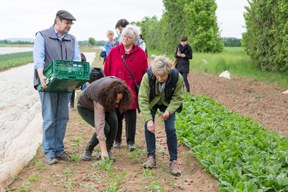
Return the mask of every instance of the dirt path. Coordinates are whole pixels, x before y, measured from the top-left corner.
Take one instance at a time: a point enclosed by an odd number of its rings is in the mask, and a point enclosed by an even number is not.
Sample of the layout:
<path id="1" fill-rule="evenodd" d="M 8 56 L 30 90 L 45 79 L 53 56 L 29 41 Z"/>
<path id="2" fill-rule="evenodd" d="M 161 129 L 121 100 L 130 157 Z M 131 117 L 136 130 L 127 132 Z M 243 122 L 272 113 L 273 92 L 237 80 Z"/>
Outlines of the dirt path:
<path id="1" fill-rule="evenodd" d="M 81 160 L 80 156 L 83 152 L 93 132 L 93 128 L 83 121 L 80 117 L 76 110 L 70 113 L 65 142 L 66 150 L 75 157 L 77 163 L 71 163 L 61 162 L 53 166 L 49 166 L 44 163 L 44 156 L 40 148 L 39 149 L 36 156 L 16 179 L 11 188 L 19 188 L 24 184 L 34 191 L 95 191 L 93 190 L 104 191 L 117 182 L 119 189 L 125 189 L 125 191 L 146 191 L 150 187 L 154 187 L 154 192 L 157 186 L 164 187 L 164 191 L 200 191 L 205 192 L 218 191 L 219 187 L 214 179 L 202 169 L 196 158 L 191 155 L 188 148 L 179 143 L 179 161 L 182 167 L 182 176 L 175 179 L 168 171 L 168 161 L 164 126 L 159 117 L 156 118 L 157 134 L 157 169 L 147 170 L 142 169 L 142 164 L 146 155 L 146 148 L 143 124 L 144 123 L 140 114 L 138 115 L 136 137 L 136 142 L 137 150 L 132 153 L 127 150 L 126 143 L 123 143 L 121 149 L 113 150 L 113 154 L 119 158 L 112 166 L 113 169 L 109 171 L 110 165 L 106 165 L 106 171 L 99 166 L 99 159 L 98 146 L 93 154 L 96 159 L 90 162 Z M 273 85 L 240 78 L 234 78 L 227 80 L 214 75 L 202 74 L 191 72 L 189 75 L 190 88 L 192 93 L 204 95 L 218 101 L 231 110 L 239 112 L 242 115 L 246 114 L 249 117 L 254 117 L 254 120 L 264 124 L 266 128 L 273 131 L 277 130 L 282 132 L 286 137 L 288 133 L 286 128 L 288 124 L 287 109 L 287 96 L 281 93 L 284 89 L 280 88 L 276 85 Z M 102 62 L 96 57 L 96 64 L 101 66 Z M 125 133 L 123 133 L 122 140 L 125 141 Z M 124 172 L 127 175 L 121 177 Z M 27 184 L 30 178 L 31 184 Z"/>

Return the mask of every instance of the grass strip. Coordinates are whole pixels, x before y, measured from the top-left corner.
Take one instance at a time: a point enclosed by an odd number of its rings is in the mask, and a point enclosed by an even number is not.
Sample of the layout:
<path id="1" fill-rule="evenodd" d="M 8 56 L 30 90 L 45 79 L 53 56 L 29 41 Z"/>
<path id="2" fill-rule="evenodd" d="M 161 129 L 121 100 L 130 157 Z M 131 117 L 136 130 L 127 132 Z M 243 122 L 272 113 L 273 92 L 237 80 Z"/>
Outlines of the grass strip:
<path id="1" fill-rule="evenodd" d="M 190 62 L 190 70 L 193 71 L 203 73 L 203 72 L 212 74 L 217 75 L 221 73 L 226 70 L 228 70 L 232 77 L 236 77 L 249 78 L 258 81 L 266 82 L 271 83 L 276 83 L 280 86 L 284 88 L 288 86 L 288 77 L 287 73 L 278 73 L 266 71 L 261 70 L 249 56 L 246 55 L 242 47 L 225 47 L 224 52 L 222 53 L 207 53 L 193 52 L 193 58 Z M 160 55 L 164 55 L 160 51 L 153 49 L 148 49 L 149 54 Z M 173 54 L 167 54 L 166 56 L 170 58 L 173 62 L 175 59 Z"/>
<path id="2" fill-rule="evenodd" d="M 184 105 L 181 114 L 176 115 L 176 127 L 179 140 L 191 149 L 191 151 L 208 173 L 210 173 L 216 177 L 221 187 L 220 192 L 241 192 L 288 191 L 288 139 L 280 134 L 276 132 L 267 131 L 263 126 L 253 120 L 229 110 L 214 100 L 198 95 L 189 95 L 185 94 Z"/>
<path id="3" fill-rule="evenodd" d="M 29 52 L 25 52 L 13 53 L 0 55 L 0 61 L 3 61 L 13 59 L 27 57 L 33 57 L 33 52 L 31 51 Z"/>
<path id="4" fill-rule="evenodd" d="M 19 58 L 11 59 L 3 61 L 0 61 L 0 70 L 16 66 L 24 64 L 33 62 L 33 56 L 27 56 L 29 57 L 25 57 Z"/>

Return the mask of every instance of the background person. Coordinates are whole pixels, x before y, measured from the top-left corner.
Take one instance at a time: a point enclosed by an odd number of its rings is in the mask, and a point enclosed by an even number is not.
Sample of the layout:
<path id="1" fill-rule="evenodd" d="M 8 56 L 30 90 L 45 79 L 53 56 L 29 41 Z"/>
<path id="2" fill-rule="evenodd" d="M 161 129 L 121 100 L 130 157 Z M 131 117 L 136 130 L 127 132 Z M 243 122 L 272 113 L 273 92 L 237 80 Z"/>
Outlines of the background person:
<path id="1" fill-rule="evenodd" d="M 37 88 L 38 84 L 38 74 L 43 88 L 49 87 L 45 83 L 46 78 L 43 73 L 43 70 L 54 60 L 81 61 L 80 53 L 77 41 L 75 37 L 68 33 L 70 30 L 74 20 L 76 20 L 72 14 L 64 10 L 59 10 L 56 14 L 54 25 L 47 29 L 37 32 L 34 44 L 33 52 L 34 66 L 34 87 Z M 71 93 L 61 93 L 39 92 L 42 107 L 43 129 L 43 138 L 42 147 L 45 157 L 45 162 L 50 165 L 53 164 L 58 163 L 58 160 L 70 161 L 74 161 L 64 150 L 64 139 L 66 128 L 66 124 L 69 119 L 69 113 L 68 106 Z"/>
<path id="2" fill-rule="evenodd" d="M 132 96 L 130 88 L 123 82 L 119 79 L 115 77 L 104 77 L 95 81 L 88 86 L 85 91 L 80 94 L 77 105 L 77 109 L 81 117 L 88 123 L 92 126 L 95 127 L 95 131 L 91 139 L 82 156 L 82 159 L 85 160 L 90 161 L 93 150 L 98 143 L 100 143 L 101 155 L 103 161 L 104 157 L 108 157 L 112 160 L 116 161 L 116 160 L 111 151 L 112 146 L 116 135 L 118 123 L 117 116 L 115 110 L 116 103 L 118 106 L 118 110 L 121 115 L 126 108 L 130 106 L 132 101 Z"/>
<path id="3" fill-rule="evenodd" d="M 120 43 L 121 37 L 121 36 L 123 29 L 130 23 L 125 19 L 122 19 L 118 20 L 118 21 L 115 26 L 116 31 L 117 29 L 118 38 L 116 40 L 116 45 L 119 41 Z"/>
<path id="4" fill-rule="evenodd" d="M 146 55 L 144 51 L 135 43 L 139 37 L 139 29 L 135 26 L 129 25 L 123 29 L 122 36 L 122 42 L 116 47 L 112 48 L 106 60 L 104 67 L 104 72 L 106 76 L 113 76 L 117 77 L 126 82 L 131 89 L 133 93 L 134 99 L 131 108 L 125 112 L 126 136 L 126 140 L 129 150 L 132 151 L 136 149 L 135 144 L 136 120 L 136 112 L 138 97 L 136 93 L 134 83 L 126 66 L 124 62 L 121 57 L 122 54 L 131 72 L 136 82 L 136 83 L 140 83 L 143 76 L 148 68 L 148 64 Z M 122 140 L 122 124 L 123 114 L 120 114 L 118 110 L 116 109 L 118 120 L 118 130 L 113 147 L 120 148 Z"/>
<path id="5" fill-rule="evenodd" d="M 163 56 L 157 56 L 153 61 L 152 66 L 147 71 L 142 80 L 139 93 L 139 105 L 143 116 L 145 121 L 145 136 L 147 148 L 147 159 L 143 166 L 143 167 L 156 168 L 156 157 L 155 152 L 156 148 L 155 131 L 155 127 L 154 123 L 155 115 L 158 109 L 165 114 L 161 115 L 164 119 L 167 142 L 170 157 L 170 161 L 169 168 L 171 170 L 172 174 L 177 175 L 181 174 L 180 166 L 177 161 L 177 138 L 175 126 L 175 111 L 180 112 L 182 107 L 181 103 L 182 103 L 184 99 L 183 88 L 183 79 L 181 75 L 174 67 L 173 69 L 173 63 L 167 58 Z"/>
<path id="6" fill-rule="evenodd" d="M 190 67 L 189 63 L 189 59 L 192 59 L 192 50 L 191 46 L 187 43 L 187 37 L 185 36 L 180 37 L 181 43 L 177 46 L 176 51 L 174 57 L 177 58 L 178 58 L 178 63 L 177 61 L 176 69 L 180 72 L 183 77 L 185 84 L 186 90 L 189 94 L 190 92 L 190 86 L 187 78 L 189 71 L 189 67 Z"/>
<path id="7" fill-rule="evenodd" d="M 121 36 L 123 29 L 130 23 L 125 19 L 122 19 L 118 20 L 118 21 L 115 26 L 115 29 L 117 29 L 118 39 L 117 37 L 116 44 L 121 43 L 121 37 L 123 36 Z M 139 44 L 137 45 L 140 46 L 140 42 L 138 38 L 137 41 L 135 43 Z"/>
<path id="8" fill-rule="evenodd" d="M 70 100 L 70 104 L 69 109 L 70 111 L 74 111 L 75 110 L 74 107 L 75 91 L 76 90 L 77 90 L 81 89 L 83 92 L 86 87 L 86 83 L 84 84 L 79 88 L 75 88 L 71 94 Z M 82 62 L 86 62 L 86 58 L 84 54 L 82 52 L 81 55 L 81 60 Z"/>
<path id="9" fill-rule="evenodd" d="M 112 30 L 108 30 L 106 34 L 109 41 L 105 43 L 106 56 L 105 61 L 111 49 L 116 46 L 116 41 L 114 39 L 114 32 Z"/>
<path id="10" fill-rule="evenodd" d="M 140 46 L 142 49 L 146 54 L 146 55 L 148 59 L 148 56 L 146 44 L 144 41 L 144 37 L 143 39 L 142 34 L 140 34 L 139 37 Z"/>

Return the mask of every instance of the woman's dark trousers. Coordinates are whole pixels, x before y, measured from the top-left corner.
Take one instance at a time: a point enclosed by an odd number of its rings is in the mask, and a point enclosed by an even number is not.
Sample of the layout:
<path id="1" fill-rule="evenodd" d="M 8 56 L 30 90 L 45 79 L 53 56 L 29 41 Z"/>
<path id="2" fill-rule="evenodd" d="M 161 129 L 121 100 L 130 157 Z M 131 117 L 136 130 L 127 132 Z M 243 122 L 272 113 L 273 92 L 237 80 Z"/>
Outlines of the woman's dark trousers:
<path id="1" fill-rule="evenodd" d="M 115 111 L 114 109 L 113 113 L 106 112 L 105 115 L 105 124 L 104 131 L 106 138 L 106 145 L 112 146 L 114 142 L 118 127 L 118 123 L 117 116 Z M 91 109 L 82 108 L 77 106 L 77 108 L 78 112 L 83 119 L 88 123 L 95 128 L 94 117 L 94 111 L 90 110 Z M 88 145 L 88 150 L 93 150 L 94 148 L 99 142 L 96 135 L 95 130 L 94 133 Z"/>
<path id="2" fill-rule="evenodd" d="M 181 72 L 180 73 L 183 77 L 184 82 L 185 84 L 186 90 L 189 94 L 190 92 L 190 86 L 187 78 L 188 74 L 188 73 Z"/>
<path id="3" fill-rule="evenodd" d="M 127 110 L 125 113 L 126 134 L 126 139 L 127 145 L 130 144 L 135 144 L 136 123 L 136 109 L 130 109 L 132 110 Z M 122 141 L 122 130 L 123 124 L 122 126 L 123 115 L 125 114 L 120 114 L 120 111 L 119 113 L 118 108 L 116 108 L 116 112 L 118 120 L 118 129 L 117 134 L 115 140 L 116 143 L 121 143 Z"/>

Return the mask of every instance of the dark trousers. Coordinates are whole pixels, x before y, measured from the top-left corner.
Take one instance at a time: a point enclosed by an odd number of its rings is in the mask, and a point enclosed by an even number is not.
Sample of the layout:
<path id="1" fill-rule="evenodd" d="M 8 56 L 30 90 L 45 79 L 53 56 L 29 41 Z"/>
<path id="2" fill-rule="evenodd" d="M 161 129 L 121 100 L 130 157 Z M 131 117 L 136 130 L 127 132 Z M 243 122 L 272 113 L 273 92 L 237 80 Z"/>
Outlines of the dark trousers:
<path id="1" fill-rule="evenodd" d="M 186 90 L 189 94 L 190 92 L 190 87 L 187 77 L 188 73 L 180 72 L 180 73 L 183 77 L 184 82 L 185 84 Z"/>
<path id="2" fill-rule="evenodd" d="M 177 160 L 177 153 L 178 155 L 177 148 L 177 136 L 175 126 L 175 113 L 172 113 L 165 121 L 164 119 L 165 129 L 166 135 L 168 148 L 170 156 L 170 161 Z M 147 128 L 147 122 L 145 122 L 145 136 L 147 148 L 147 153 L 148 151 L 147 157 L 152 156 L 153 156 L 154 159 L 156 159 L 156 153 L 155 155 L 156 147 L 156 142 L 155 133 L 151 133 Z M 156 111 L 157 113 L 157 109 L 164 113 L 167 108 L 167 106 L 163 105 L 156 105 L 152 108 L 151 113 L 152 117 L 154 122 Z"/>
<path id="3" fill-rule="evenodd" d="M 115 111 L 115 109 L 113 113 L 105 113 L 105 124 L 104 131 L 106 138 L 106 144 L 112 146 L 114 142 L 115 136 L 116 136 L 118 123 L 117 116 Z M 94 118 L 94 111 L 90 110 L 91 109 L 82 108 L 77 106 L 77 108 L 78 112 L 83 119 L 92 126 L 95 127 Z M 96 134 L 94 130 L 94 133 L 90 141 L 89 140 L 88 148 L 89 150 L 93 150 L 94 148 L 99 142 Z"/>
<path id="4" fill-rule="evenodd" d="M 71 95 L 70 102 L 70 106 L 74 107 L 75 91 L 74 89 Z"/>
<path id="5" fill-rule="evenodd" d="M 127 144 L 135 144 L 136 123 L 136 109 L 130 109 L 132 110 L 127 110 L 125 113 L 126 134 L 126 140 Z M 118 120 L 118 130 L 116 135 L 115 142 L 120 143 L 122 142 L 122 130 L 123 124 L 122 126 L 123 115 L 125 114 L 120 114 L 118 110 L 118 108 L 116 108 L 116 112 Z"/>

